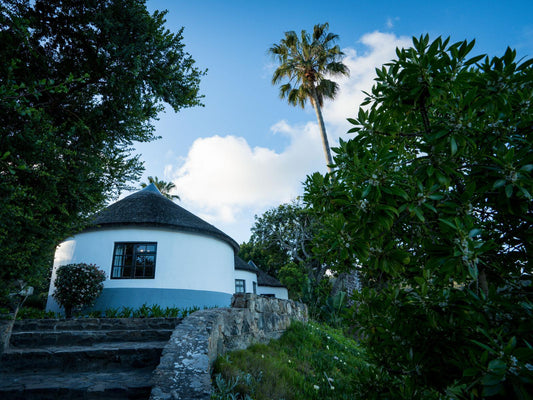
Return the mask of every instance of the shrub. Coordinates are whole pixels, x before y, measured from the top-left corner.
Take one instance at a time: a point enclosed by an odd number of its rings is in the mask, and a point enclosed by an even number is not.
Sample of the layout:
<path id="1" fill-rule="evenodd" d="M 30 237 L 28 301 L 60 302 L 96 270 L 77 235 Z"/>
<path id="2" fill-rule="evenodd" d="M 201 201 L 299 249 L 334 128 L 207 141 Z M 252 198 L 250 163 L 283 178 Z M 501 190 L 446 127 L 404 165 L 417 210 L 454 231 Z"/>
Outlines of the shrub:
<path id="1" fill-rule="evenodd" d="M 18 312 L 16 316 L 17 320 L 32 319 L 52 319 L 57 318 L 56 313 L 51 311 L 44 311 L 44 310 L 32 307 L 21 307 Z"/>
<path id="2" fill-rule="evenodd" d="M 372 361 L 384 371 L 383 397 L 398 399 L 426 398 L 436 391 L 441 397 L 467 399 L 490 397 L 527 399 L 533 391 L 533 303 L 531 279 L 532 272 L 533 112 L 530 101 L 533 96 L 533 60 L 521 61 L 514 50 L 508 49 L 502 57 L 468 56 L 475 43 L 465 41 L 449 45 L 449 39 L 438 38 L 430 44 L 428 35 L 413 39 L 413 48 L 397 50 L 397 58 L 377 71 L 376 83 L 356 118 L 349 118 L 357 135 L 349 141 L 341 141 L 336 153 L 334 173 L 324 177 L 317 173 L 308 179 L 305 198 L 325 221 L 314 251 L 342 271 L 358 265 L 367 288 L 356 294 L 353 323 Z"/>
<path id="3" fill-rule="evenodd" d="M 78 310 L 84 307 L 91 306 L 103 290 L 103 283 L 106 278 L 105 273 L 99 269 L 96 265 L 90 264 L 81 263 L 77 264 L 71 264 L 60 266 L 57 270 L 57 276 L 54 283 L 56 288 L 53 296 L 65 310 L 66 317 L 71 318 L 73 310 Z"/>

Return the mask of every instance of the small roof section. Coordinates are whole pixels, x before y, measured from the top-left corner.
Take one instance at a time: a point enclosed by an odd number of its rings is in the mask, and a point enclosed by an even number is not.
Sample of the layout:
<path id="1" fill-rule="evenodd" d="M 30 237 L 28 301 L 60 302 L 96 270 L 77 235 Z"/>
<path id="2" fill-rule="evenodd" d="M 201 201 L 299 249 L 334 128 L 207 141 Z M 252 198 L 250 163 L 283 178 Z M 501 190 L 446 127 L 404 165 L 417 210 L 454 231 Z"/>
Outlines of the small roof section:
<path id="1" fill-rule="evenodd" d="M 280 281 L 273 277 L 269 275 L 265 272 L 259 269 L 257 270 L 258 284 L 259 286 L 278 287 L 285 287 Z"/>
<path id="2" fill-rule="evenodd" d="M 257 278 L 258 278 L 257 282 L 259 286 L 277 287 L 281 287 L 286 288 L 286 286 L 282 284 L 279 280 L 269 275 L 258 267 L 251 259 L 247 264 L 248 266 L 253 268 L 253 269 L 257 274 Z"/>
<path id="3" fill-rule="evenodd" d="M 235 269 L 237 270 L 241 270 L 248 271 L 253 273 L 257 273 L 258 272 L 258 268 L 254 265 L 247 263 L 241 258 L 236 255 L 235 256 Z"/>
<path id="4" fill-rule="evenodd" d="M 101 227 L 138 226 L 163 227 L 186 232 L 197 233 L 214 237 L 223 240 L 232 246 L 235 251 L 238 251 L 239 247 L 237 243 L 229 236 L 217 228 L 191 213 L 167 198 L 160 193 L 156 186 L 152 183 L 143 189 L 107 207 L 95 215 L 92 225 L 89 229 Z"/>

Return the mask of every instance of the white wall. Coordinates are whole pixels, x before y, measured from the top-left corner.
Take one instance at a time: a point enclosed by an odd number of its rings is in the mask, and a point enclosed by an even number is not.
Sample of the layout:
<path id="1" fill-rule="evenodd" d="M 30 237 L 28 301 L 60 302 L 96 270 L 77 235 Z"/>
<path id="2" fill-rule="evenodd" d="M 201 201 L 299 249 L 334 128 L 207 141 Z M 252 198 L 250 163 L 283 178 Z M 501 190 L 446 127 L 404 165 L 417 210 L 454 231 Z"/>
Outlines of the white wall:
<path id="1" fill-rule="evenodd" d="M 256 273 L 250 271 L 242 270 L 235 270 L 235 279 L 241 279 L 245 280 L 245 285 L 246 293 L 253 293 L 253 282 L 257 282 L 257 277 Z"/>
<path id="2" fill-rule="evenodd" d="M 274 295 L 276 298 L 288 300 L 288 292 L 287 288 L 283 287 L 258 286 L 257 293 L 257 294 L 264 295 Z"/>
<path id="3" fill-rule="evenodd" d="M 144 288 L 201 290 L 234 294 L 234 249 L 224 241 L 208 236 L 156 228 L 108 228 L 79 234 L 62 243 L 56 250 L 51 285 L 49 295 L 54 291 L 53 283 L 55 279 L 55 272 L 58 266 L 71 263 L 83 263 L 95 264 L 105 271 L 107 278 L 104 284 L 104 288 L 123 288 L 127 287 Z M 112 260 L 115 242 L 156 242 L 157 246 L 155 279 L 110 279 Z"/>

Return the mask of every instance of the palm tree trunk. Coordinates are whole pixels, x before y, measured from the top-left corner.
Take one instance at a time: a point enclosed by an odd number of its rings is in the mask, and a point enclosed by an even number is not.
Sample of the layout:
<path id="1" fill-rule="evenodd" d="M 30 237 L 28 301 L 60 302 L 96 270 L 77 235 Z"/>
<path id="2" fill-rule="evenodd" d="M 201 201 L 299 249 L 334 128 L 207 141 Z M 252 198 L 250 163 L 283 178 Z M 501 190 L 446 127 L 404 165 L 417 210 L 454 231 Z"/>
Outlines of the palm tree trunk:
<path id="1" fill-rule="evenodd" d="M 319 124 L 320 131 L 322 140 L 323 149 L 327 164 L 328 172 L 332 172 L 331 166 L 333 163 L 325 126 L 317 95 L 314 88 L 311 99 L 310 99 L 315 111 Z"/>

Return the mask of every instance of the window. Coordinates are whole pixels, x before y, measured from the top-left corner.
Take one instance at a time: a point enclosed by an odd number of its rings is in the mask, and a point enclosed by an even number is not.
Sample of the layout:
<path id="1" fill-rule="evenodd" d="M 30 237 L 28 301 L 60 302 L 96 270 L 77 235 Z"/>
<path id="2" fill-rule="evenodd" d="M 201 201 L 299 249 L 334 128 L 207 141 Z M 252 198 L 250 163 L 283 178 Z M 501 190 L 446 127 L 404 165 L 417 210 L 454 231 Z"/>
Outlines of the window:
<path id="1" fill-rule="evenodd" d="M 257 282 L 253 281 L 253 294 L 257 294 Z"/>
<path id="2" fill-rule="evenodd" d="M 112 267 L 111 279 L 153 279 L 155 275 L 155 267 L 157 243 L 123 243 L 115 243 Z"/>
<path id="3" fill-rule="evenodd" d="M 245 280 L 241 279 L 235 279 L 235 293 L 244 293 L 246 292 L 245 287 Z"/>

